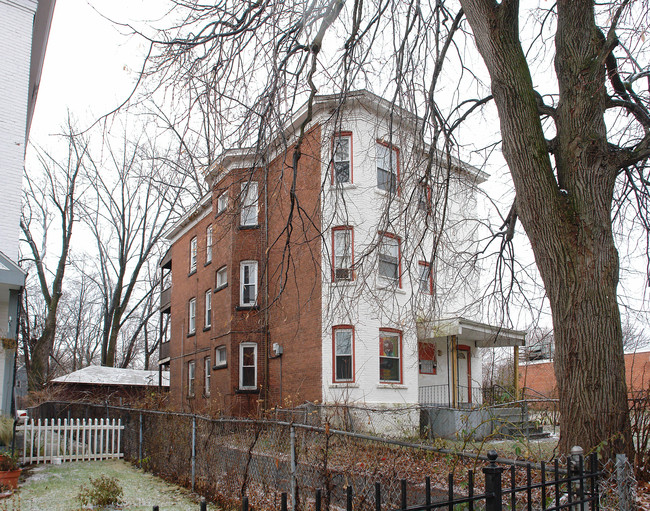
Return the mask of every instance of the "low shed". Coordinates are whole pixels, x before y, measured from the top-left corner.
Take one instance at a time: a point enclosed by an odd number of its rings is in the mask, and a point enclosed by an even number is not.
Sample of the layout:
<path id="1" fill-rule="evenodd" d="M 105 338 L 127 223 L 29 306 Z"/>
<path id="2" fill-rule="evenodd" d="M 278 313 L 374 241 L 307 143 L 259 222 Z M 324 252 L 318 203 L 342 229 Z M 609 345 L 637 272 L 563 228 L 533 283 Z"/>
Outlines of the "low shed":
<path id="1" fill-rule="evenodd" d="M 121 404 L 141 400 L 151 395 L 167 394 L 169 387 L 169 372 L 117 368 L 100 366 L 90 366 L 51 380 L 51 385 L 61 393 L 61 397 L 71 401 L 100 402 L 108 402 L 112 404 Z"/>

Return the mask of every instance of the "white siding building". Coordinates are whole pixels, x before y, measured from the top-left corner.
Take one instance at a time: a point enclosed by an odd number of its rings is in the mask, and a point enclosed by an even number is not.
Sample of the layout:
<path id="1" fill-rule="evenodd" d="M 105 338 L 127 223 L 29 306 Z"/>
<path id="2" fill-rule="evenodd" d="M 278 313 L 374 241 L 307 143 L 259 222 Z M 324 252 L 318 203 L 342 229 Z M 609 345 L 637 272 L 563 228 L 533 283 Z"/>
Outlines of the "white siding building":
<path id="1" fill-rule="evenodd" d="M 0 50 L 2 66 L 0 77 L 0 181 L 2 185 L 2 202 L 0 218 L 0 339 L 0 413 L 7 414 L 11 412 L 11 391 L 13 383 L 19 296 L 24 285 L 25 273 L 17 266 L 18 254 L 19 226 L 22 195 L 22 178 L 26 145 L 38 89 L 55 0 L 0 0 Z"/>

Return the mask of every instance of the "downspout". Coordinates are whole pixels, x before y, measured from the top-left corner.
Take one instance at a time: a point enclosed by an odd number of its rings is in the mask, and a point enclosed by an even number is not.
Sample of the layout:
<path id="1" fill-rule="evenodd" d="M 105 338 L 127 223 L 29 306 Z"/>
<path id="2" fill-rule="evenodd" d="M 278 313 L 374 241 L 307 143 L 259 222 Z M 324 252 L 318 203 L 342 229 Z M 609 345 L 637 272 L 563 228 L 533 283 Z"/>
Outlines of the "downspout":
<path id="1" fill-rule="evenodd" d="M 265 292 L 264 317 L 264 381 L 262 397 L 262 403 L 264 411 L 269 408 L 269 395 L 270 391 L 269 386 L 270 379 L 269 372 L 269 349 L 270 343 L 269 320 L 269 271 L 268 267 L 269 261 L 269 215 L 268 192 L 268 165 L 264 158 L 263 162 L 264 166 L 264 212 L 265 210 L 264 234 L 265 238 L 264 242 L 265 264 L 264 272 L 265 280 L 264 288 Z"/>

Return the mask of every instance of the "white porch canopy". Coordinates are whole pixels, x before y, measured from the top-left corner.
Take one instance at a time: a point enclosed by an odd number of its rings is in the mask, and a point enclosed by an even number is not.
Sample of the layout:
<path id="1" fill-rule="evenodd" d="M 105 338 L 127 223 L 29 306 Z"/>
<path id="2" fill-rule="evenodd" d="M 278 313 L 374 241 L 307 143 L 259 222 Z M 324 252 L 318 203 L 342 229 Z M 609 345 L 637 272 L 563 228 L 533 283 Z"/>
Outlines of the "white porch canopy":
<path id="1" fill-rule="evenodd" d="M 417 335 L 419 341 L 431 341 L 440 340 L 454 336 L 459 343 L 474 342 L 476 347 L 484 348 L 514 346 L 525 346 L 525 332 L 486 324 L 458 317 L 431 322 L 418 322 L 417 327 Z"/>

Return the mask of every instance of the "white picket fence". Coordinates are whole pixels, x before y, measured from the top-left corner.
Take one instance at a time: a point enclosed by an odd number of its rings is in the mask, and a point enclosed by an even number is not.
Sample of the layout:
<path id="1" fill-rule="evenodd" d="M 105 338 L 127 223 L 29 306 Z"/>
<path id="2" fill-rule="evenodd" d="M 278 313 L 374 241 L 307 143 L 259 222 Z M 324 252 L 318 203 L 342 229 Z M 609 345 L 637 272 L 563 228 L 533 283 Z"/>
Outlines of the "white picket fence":
<path id="1" fill-rule="evenodd" d="M 97 419 L 64 419 L 36 421 L 32 420 L 25 424 L 17 426 L 16 431 L 24 433 L 22 463 L 59 463 L 69 461 L 84 461 L 110 459 L 124 457 L 121 448 L 121 438 L 123 427 L 121 420 Z"/>

